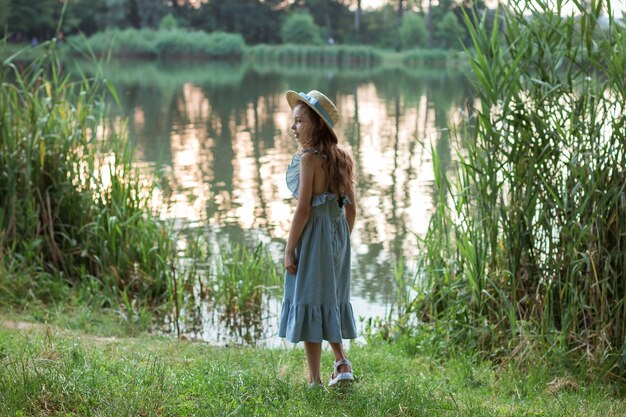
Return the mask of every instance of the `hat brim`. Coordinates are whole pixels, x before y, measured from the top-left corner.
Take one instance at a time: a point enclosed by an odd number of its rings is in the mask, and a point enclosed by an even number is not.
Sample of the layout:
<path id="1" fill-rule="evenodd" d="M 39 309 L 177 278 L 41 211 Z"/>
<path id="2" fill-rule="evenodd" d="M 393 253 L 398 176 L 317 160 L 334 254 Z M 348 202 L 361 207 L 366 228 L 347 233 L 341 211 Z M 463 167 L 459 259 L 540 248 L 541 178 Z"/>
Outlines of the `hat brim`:
<path id="1" fill-rule="evenodd" d="M 336 139 L 338 139 L 337 135 L 333 127 L 329 123 L 321 112 L 304 98 L 305 97 L 300 96 L 298 92 L 292 90 L 288 90 L 286 94 L 286 98 L 289 104 L 292 109 L 299 103 L 304 103 L 317 114 L 318 114 L 320 118 L 325 124 Z"/>

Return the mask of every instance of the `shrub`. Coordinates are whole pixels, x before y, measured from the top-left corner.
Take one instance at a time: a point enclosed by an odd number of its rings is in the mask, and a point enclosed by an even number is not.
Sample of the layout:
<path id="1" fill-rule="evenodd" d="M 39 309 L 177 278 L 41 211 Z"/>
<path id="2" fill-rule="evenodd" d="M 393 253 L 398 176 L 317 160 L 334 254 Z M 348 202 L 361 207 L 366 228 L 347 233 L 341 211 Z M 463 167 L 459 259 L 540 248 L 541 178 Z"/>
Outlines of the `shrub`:
<path id="1" fill-rule="evenodd" d="M 182 55 L 201 56 L 209 58 L 240 58 L 244 54 L 245 48 L 245 43 L 241 35 L 221 32 L 208 33 L 201 31 L 190 31 L 178 29 L 160 33 L 156 42 L 155 49 L 158 55 L 162 57 Z"/>
<path id="2" fill-rule="evenodd" d="M 174 29 L 178 27 L 178 22 L 174 16 L 170 13 L 165 16 L 164 16 L 159 25 L 159 30 L 169 30 Z"/>
<path id="3" fill-rule="evenodd" d="M 321 30 L 315 23 L 312 16 L 308 13 L 301 12 L 290 15 L 285 21 L 281 29 L 281 36 L 284 43 L 301 44 L 312 44 L 316 45 L 322 43 L 321 34 Z"/>
<path id="4" fill-rule="evenodd" d="M 437 23 L 436 28 L 435 36 L 439 45 L 444 48 L 451 48 L 455 47 L 459 49 L 461 48 L 460 39 L 463 35 L 465 31 L 462 25 L 458 21 L 456 15 L 452 12 L 447 12 L 439 22 Z"/>
<path id="5" fill-rule="evenodd" d="M 80 36 L 76 35 L 68 38 L 68 43 L 74 51 L 84 54 L 88 53 L 90 48 L 97 56 L 107 55 L 109 51 L 114 55 L 137 56 L 156 56 L 155 40 L 157 32 L 151 29 L 107 29 L 109 30 L 97 33 L 88 38 L 87 43 Z"/>
<path id="6" fill-rule="evenodd" d="M 245 51 L 245 43 L 241 35 L 221 32 L 207 33 L 203 31 L 192 31 L 184 29 L 170 28 L 172 29 L 160 31 L 149 29 L 132 29 L 120 30 L 116 29 L 98 33 L 89 38 L 87 45 L 77 36 L 70 38 L 70 43 L 74 50 L 85 54 L 90 47 L 97 56 L 105 55 L 110 51 L 113 55 L 122 56 L 142 56 L 161 57 L 185 55 L 212 58 L 225 58 L 230 59 L 242 57 Z"/>
<path id="7" fill-rule="evenodd" d="M 426 23 L 423 17 L 415 13 L 410 13 L 405 15 L 399 30 L 399 34 L 402 48 L 405 49 L 418 47 L 427 45 L 428 39 L 428 35 Z"/>

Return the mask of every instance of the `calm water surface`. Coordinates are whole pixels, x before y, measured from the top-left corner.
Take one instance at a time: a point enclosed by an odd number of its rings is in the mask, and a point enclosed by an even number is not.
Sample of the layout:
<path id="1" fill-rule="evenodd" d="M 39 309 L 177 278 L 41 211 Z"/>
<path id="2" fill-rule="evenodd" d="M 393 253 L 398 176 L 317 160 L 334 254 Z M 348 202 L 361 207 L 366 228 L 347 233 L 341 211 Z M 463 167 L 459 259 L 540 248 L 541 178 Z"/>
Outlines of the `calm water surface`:
<path id="1" fill-rule="evenodd" d="M 342 117 L 337 129 L 340 141 L 351 148 L 358 166 L 358 215 L 353 233 L 352 300 L 357 319 L 386 315 L 394 298 L 394 261 L 404 255 L 409 269 L 416 254 L 416 236 L 425 233 L 435 202 L 431 145 L 439 154 L 444 169 L 450 169 L 452 157 L 447 128 L 469 101 L 469 86 L 463 75 L 444 66 L 416 69 L 349 70 L 293 68 L 257 68 L 244 65 L 128 63 L 111 63 L 104 71 L 115 83 L 122 103 L 122 111 L 129 119 L 129 131 L 137 144 L 141 158 L 147 162 L 161 162 L 171 167 L 176 184 L 172 204 L 163 216 L 187 224 L 206 227 L 208 237 L 216 247 L 235 241 L 253 245 L 260 241 L 268 244 L 280 264 L 295 201 L 285 185 L 285 171 L 297 146 L 290 132 L 291 111 L 284 97 L 286 90 L 306 91 L 317 89 L 326 93 L 337 105 Z M 233 337 L 208 308 L 200 306 L 187 325 L 186 332 L 208 341 L 221 343 L 233 341 Z M 263 344 L 277 344 L 277 322 L 280 300 L 272 300 L 263 329 L 254 336 Z"/>

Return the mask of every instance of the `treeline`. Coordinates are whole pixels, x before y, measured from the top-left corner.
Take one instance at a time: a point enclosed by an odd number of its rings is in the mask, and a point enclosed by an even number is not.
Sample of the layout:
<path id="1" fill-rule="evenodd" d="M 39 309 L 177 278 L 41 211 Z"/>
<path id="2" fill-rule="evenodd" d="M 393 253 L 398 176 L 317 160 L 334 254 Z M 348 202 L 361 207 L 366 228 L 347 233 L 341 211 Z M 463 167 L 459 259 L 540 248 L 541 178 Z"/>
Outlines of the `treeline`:
<path id="1" fill-rule="evenodd" d="M 419 47 L 449 48 L 460 47 L 459 39 L 469 44 L 469 35 L 463 20 L 463 9 L 485 9 L 484 1 L 458 2 L 454 0 L 441 0 L 428 9 L 423 9 L 415 2 L 404 0 L 388 0 L 377 10 L 362 9 L 360 0 L 207 0 L 203 1 L 185 0 L 0 0 L 0 22 L 11 42 L 33 42 L 80 33 L 90 36 L 107 30 L 140 29 L 167 29 L 178 28 L 208 32 L 223 32 L 240 34 L 247 45 L 291 43 L 310 44 L 364 44 L 399 50 Z"/>

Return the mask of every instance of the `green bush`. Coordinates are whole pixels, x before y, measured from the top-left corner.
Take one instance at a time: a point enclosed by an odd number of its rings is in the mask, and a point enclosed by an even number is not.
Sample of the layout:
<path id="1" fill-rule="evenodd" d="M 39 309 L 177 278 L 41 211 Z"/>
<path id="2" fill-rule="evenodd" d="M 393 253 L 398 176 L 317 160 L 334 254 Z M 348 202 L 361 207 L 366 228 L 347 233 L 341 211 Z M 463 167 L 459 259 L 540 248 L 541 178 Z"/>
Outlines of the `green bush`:
<path id="1" fill-rule="evenodd" d="M 312 16 L 308 13 L 302 12 L 298 12 L 287 17 L 281 28 L 281 37 L 284 44 L 314 45 L 318 45 L 322 43 L 321 34 L 321 30 L 314 21 Z"/>
<path id="2" fill-rule="evenodd" d="M 444 48 L 452 48 L 461 49 L 462 45 L 461 46 L 460 38 L 464 35 L 465 31 L 463 27 L 459 22 L 456 16 L 453 12 L 447 12 L 443 17 L 436 25 L 435 38 L 438 45 Z"/>
<path id="3" fill-rule="evenodd" d="M 415 13 L 407 13 L 404 17 L 401 25 L 399 29 L 399 33 L 402 49 L 421 47 L 426 46 L 428 42 L 428 33 L 425 21 L 423 17 Z"/>
<path id="4" fill-rule="evenodd" d="M 178 29 L 159 33 L 156 42 L 155 48 L 159 57 L 178 56 L 183 55 L 198 56 L 212 58 L 226 58 L 230 59 L 243 57 L 245 49 L 245 43 L 241 35 L 221 32 L 208 33 L 201 31 L 190 31 Z"/>
<path id="5" fill-rule="evenodd" d="M 172 28 L 168 30 L 136 29 L 117 30 L 117 29 L 109 30 L 95 34 L 88 39 L 86 44 L 79 36 L 71 37 L 68 41 L 74 50 L 84 54 L 91 50 L 98 56 L 103 56 L 110 52 L 115 56 L 162 57 L 188 55 L 198 57 L 214 58 L 237 59 L 241 58 L 245 51 L 245 43 L 241 35 L 221 32 L 207 33 L 203 31 L 193 31 L 182 29 Z"/>
<path id="6" fill-rule="evenodd" d="M 97 56 L 103 56 L 109 53 L 119 56 L 140 56 L 153 57 L 157 54 L 155 43 L 157 32 L 151 29 L 108 29 L 108 30 L 94 34 L 85 41 L 81 36 L 77 35 L 68 38 L 68 43 L 74 51 L 83 54 L 89 54 L 90 50 Z"/>
<path id="7" fill-rule="evenodd" d="M 158 29 L 161 30 L 169 30 L 174 29 L 178 27 L 178 22 L 174 16 L 170 13 L 165 16 L 164 16 L 159 25 Z"/>

